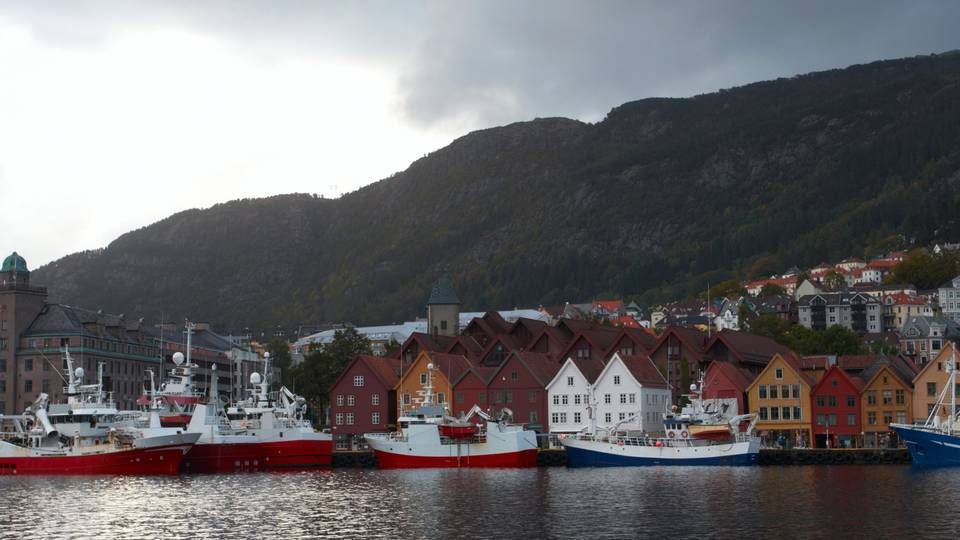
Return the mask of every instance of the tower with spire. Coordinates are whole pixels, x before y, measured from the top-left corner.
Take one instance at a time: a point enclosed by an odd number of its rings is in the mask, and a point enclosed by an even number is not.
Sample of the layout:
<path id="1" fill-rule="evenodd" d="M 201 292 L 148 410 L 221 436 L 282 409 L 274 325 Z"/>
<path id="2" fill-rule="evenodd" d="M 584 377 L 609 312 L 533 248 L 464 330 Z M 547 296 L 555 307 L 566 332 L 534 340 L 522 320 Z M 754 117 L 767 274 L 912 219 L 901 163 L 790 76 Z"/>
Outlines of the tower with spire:
<path id="1" fill-rule="evenodd" d="M 454 290 L 452 282 L 447 275 L 443 275 L 432 285 L 430 297 L 427 302 L 427 311 L 428 331 L 431 335 L 450 336 L 458 336 L 459 329 L 460 302 Z"/>

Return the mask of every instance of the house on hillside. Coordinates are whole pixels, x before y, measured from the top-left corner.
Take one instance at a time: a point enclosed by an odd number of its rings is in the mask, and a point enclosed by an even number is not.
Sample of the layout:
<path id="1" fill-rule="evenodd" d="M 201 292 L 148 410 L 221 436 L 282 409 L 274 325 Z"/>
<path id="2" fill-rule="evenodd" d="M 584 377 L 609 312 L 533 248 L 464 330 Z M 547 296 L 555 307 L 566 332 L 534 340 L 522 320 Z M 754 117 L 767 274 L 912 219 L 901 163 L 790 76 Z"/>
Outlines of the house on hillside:
<path id="1" fill-rule="evenodd" d="M 900 330 L 899 335 L 900 350 L 901 354 L 910 359 L 918 368 L 924 366 L 928 360 L 937 356 L 949 342 L 960 343 L 960 323 L 951 319 L 940 317 L 912 316 L 906 320 Z"/>
<path id="2" fill-rule="evenodd" d="M 956 322 L 960 323 L 960 274 L 938 288 L 939 294 L 939 301 L 943 316 Z"/>
<path id="3" fill-rule="evenodd" d="M 824 330 L 831 326 L 842 326 L 860 334 L 871 333 L 880 333 L 882 329 L 882 310 L 880 302 L 875 298 L 865 294 L 840 292 L 809 295 L 800 298 L 798 307 L 799 323 L 805 327 L 816 330 Z"/>

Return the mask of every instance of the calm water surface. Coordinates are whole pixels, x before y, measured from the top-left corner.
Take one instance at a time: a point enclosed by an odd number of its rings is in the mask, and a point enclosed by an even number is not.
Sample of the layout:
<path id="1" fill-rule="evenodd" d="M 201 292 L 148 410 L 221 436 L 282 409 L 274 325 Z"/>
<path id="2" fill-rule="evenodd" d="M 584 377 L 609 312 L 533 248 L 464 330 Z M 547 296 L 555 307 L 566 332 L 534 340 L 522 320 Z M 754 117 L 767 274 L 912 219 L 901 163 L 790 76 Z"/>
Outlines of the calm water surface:
<path id="1" fill-rule="evenodd" d="M 412 471 L 345 470 L 302 473 L 149 477 L 0 477 L 0 538 L 609 538 L 651 537 L 780 538 L 881 537 L 910 536 L 957 538 L 960 527 L 960 469 L 920 471 L 906 466 L 819 466 L 815 467 L 542 469 L 516 470 L 434 470 Z"/>

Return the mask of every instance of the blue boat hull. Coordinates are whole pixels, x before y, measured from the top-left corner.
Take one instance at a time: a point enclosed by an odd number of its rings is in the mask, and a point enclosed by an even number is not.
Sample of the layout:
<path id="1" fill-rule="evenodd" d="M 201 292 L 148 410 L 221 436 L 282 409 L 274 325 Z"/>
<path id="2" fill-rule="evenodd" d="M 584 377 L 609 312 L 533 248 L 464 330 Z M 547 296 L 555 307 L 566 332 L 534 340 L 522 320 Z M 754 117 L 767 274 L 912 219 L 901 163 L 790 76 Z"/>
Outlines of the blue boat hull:
<path id="1" fill-rule="evenodd" d="M 758 452 L 752 452 L 721 456 L 697 458 L 675 458 L 665 459 L 657 457 L 648 457 L 632 456 L 566 446 L 566 452 L 568 466 L 573 467 L 639 466 L 660 466 L 664 465 L 677 466 L 746 466 L 758 464 Z"/>
<path id="2" fill-rule="evenodd" d="M 927 467 L 960 466 L 960 437 L 908 427 L 892 426 L 909 450 L 914 465 Z"/>

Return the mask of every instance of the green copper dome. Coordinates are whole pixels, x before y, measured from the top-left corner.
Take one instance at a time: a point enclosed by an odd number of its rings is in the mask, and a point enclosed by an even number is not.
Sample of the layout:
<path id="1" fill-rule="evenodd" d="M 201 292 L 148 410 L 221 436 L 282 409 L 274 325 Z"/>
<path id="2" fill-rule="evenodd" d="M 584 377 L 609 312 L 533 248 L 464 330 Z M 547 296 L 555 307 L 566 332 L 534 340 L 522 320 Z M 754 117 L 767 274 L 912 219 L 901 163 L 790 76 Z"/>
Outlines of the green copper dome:
<path id="1" fill-rule="evenodd" d="M 430 296 L 427 305 L 450 304 L 455 304 L 459 306 L 460 302 L 454 290 L 452 282 L 448 276 L 442 275 L 432 287 Z"/>
<path id="2" fill-rule="evenodd" d="M 0 272 L 7 272 L 28 273 L 29 271 L 25 259 L 17 254 L 15 251 L 11 255 L 4 259 Z"/>

